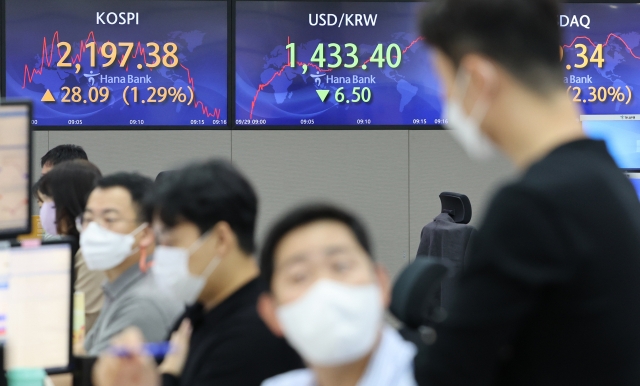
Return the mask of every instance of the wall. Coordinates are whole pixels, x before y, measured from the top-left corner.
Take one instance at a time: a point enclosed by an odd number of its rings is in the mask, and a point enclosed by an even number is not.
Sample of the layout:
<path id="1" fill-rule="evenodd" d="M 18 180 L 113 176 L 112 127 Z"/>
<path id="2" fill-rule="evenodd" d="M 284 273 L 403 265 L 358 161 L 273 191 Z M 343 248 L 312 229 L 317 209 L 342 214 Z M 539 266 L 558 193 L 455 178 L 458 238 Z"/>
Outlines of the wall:
<path id="1" fill-rule="evenodd" d="M 439 192 L 452 191 L 468 194 L 473 206 L 473 224 L 478 224 L 491 192 L 499 181 L 513 173 L 506 159 L 501 158 L 485 163 L 471 162 L 446 131 L 436 131 L 189 131 L 180 131 L 53 131 L 35 132 L 34 173 L 40 175 L 39 158 L 49 149 L 61 144 L 71 143 L 83 146 L 89 155 L 105 174 L 123 170 L 140 172 L 154 178 L 160 171 L 167 170 L 193 159 L 209 157 L 229 157 L 252 180 L 261 200 L 258 235 L 260 241 L 270 223 L 286 209 L 298 203 L 318 199 L 337 203 L 356 211 L 366 222 L 374 238 L 375 254 L 394 275 L 408 263 L 417 249 L 421 228 L 440 212 Z"/>

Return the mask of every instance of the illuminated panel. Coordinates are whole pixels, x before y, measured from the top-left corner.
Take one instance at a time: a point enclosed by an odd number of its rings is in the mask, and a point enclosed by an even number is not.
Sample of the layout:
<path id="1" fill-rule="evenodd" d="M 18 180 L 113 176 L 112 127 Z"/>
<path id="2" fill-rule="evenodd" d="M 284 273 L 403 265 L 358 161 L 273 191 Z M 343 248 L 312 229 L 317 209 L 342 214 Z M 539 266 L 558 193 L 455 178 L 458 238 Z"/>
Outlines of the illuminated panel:
<path id="1" fill-rule="evenodd" d="M 27 105 L 0 105 L 0 234 L 14 234 L 28 231 L 29 209 L 29 195 L 30 191 L 29 180 L 29 113 Z"/>
<path id="2" fill-rule="evenodd" d="M 227 2 L 184 1 L 132 2 L 123 3 L 110 1 L 82 2 L 76 1 L 6 0 L 6 93 L 8 97 L 26 97 L 34 100 L 34 126 L 181 126 L 185 125 L 224 126 L 227 122 Z"/>
<path id="3" fill-rule="evenodd" d="M 9 251 L 0 251 L 0 294 L 2 298 L 6 321 L 6 336 L 7 342 L 6 367 L 10 369 L 16 367 L 30 367 L 52 369 L 65 368 L 69 366 L 70 336 L 71 278 L 71 247 L 67 244 L 41 246 L 34 248 L 13 248 Z"/>
<path id="4" fill-rule="evenodd" d="M 439 85 L 433 70 L 428 51 L 417 30 L 417 15 L 425 3 L 391 2 L 370 3 L 338 2 L 239 1 L 236 5 L 236 124 L 253 126 L 268 125 L 314 126 L 367 125 L 439 125 L 445 123 L 441 113 Z"/>
<path id="5" fill-rule="evenodd" d="M 640 90 L 640 4 L 564 4 L 564 14 L 559 16 L 559 23 L 563 32 L 563 40 L 561 49 L 562 63 L 566 70 L 564 80 L 568 96 L 581 108 L 581 118 L 585 132 L 592 138 L 605 140 L 612 155 L 621 168 L 630 169 L 640 168 L 640 102 L 637 97 Z"/>

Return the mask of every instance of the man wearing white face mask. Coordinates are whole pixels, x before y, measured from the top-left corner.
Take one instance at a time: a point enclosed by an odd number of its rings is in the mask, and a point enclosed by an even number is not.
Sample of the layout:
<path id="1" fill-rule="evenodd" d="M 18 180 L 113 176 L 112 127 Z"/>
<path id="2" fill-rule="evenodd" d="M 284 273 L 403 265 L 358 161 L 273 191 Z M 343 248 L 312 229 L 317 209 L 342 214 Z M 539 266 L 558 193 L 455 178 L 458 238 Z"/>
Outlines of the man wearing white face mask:
<path id="1" fill-rule="evenodd" d="M 434 49 L 436 66 L 445 87 L 449 124 L 471 156 L 484 159 L 496 149 L 502 150 L 521 171 L 521 175 L 496 193 L 469 251 L 468 263 L 458 281 L 447 319 L 436 327 L 437 339 L 431 347 L 422 347 L 416 359 L 416 377 L 420 385 L 639 385 L 640 369 L 640 206 L 635 191 L 609 154 L 604 142 L 585 139 L 579 119 L 579 107 L 568 97 L 560 54 L 562 47 L 558 17 L 562 12 L 557 0 L 438 0 L 430 3 L 420 24 L 424 38 Z M 572 65 L 582 55 L 579 50 L 564 49 L 565 60 Z M 607 61 L 616 51 L 607 47 Z M 599 65 L 584 62 L 597 71 Z M 590 36 L 596 42 L 607 38 Z M 577 64 L 573 73 L 581 74 Z M 590 53 L 596 49 L 587 44 Z"/>
<path id="2" fill-rule="evenodd" d="M 171 327 L 184 308 L 177 299 L 160 293 L 148 269 L 154 246 L 154 235 L 149 225 L 150 217 L 145 211 L 142 201 L 153 185 L 152 179 L 133 173 L 118 173 L 102 178 L 89 196 L 84 214 L 77 223 L 81 230 L 80 243 L 88 269 L 94 271 L 104 271 L 108 279 L 104 286 L 105 302 L 99 317 L 87 336 L 85 342 L 86 353 L 91 356 L 96 356 L 109 347 L 110 341 L 128 327 L 137 326 L 148 341 L 155 342 L 165 340 Z"/>
<path id="3" fill-rule="evenodd" d="M 274 334 L 285 337 L 309 365 L 308 369 L 292 371 L 265 381 L 264 386 L 415 386 L 412 363 L 416 350 L 412 343 L 404 341 L 397 331 L 383 323 L 383 314 L 389 302 L 389 279 L 385 271 L 372 260 L 367 233 L 360 222 L 348 213 L 332 206 L 314 205 L 299 208 L 289 213 L 274 225 L 266 239 L 261 258 L 262 274 L 270 289 L 260 297 L 259 312 Z"/>
<path id="4" fill-rule="evenodd" d="M 274 336 L 257 314 L 256 306 L 262 287 L 259 281 L 259 268 L 253 254 L 255 248 L 254 236 L 258 202 L 255 192 L 247 180 L 228 161 L 212 160 L 190 165 L 183 169 L 169 174 L 159 182 L 148 202 L 154 213 L 153 225 L 159 245 L 155 250 L 152 272 L 162 290 L 176 296 L 189 306 L 171 337 L 172 348 L 158 368 L 142 348 L 142 340 L 140 334 L 130 330 L 117 339 L 116 345 L 130 353 L 126 358 L 105 353 L 96 366 L 94 379 L 97 386 L 259 386 L 265 378 L 303 366 L 301 360 L 285 340 Z"/>

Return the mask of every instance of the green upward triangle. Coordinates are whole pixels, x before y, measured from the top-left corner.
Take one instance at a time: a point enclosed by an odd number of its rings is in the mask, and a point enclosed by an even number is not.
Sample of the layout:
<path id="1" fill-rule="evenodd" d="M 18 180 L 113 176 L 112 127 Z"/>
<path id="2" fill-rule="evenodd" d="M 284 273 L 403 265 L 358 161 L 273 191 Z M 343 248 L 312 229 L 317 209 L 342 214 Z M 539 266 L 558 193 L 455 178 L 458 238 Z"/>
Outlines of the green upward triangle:
<path id="1" fill-rule="evenodd" d="M 325 102 L 330 92 L 330 90 L 316 90 L 316 91 L 320 98 L 323 103 Z"/>

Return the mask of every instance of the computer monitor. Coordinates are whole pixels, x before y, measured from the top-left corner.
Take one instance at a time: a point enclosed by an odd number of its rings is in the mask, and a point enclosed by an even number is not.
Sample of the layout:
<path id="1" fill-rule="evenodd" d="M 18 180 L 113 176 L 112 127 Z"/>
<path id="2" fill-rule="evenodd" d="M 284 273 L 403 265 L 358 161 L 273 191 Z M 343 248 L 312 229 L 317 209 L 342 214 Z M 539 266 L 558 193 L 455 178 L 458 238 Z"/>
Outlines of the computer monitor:
<path id="1" fill-rule="evenodd" d="M 30 185 L 31 155 L 32 142 L 31 137 L 31 117 L 32 111 L 30 102 L 16 101 L 9 101 L 0 99 L 0 239 L 12 238 L 22 234 L 30 233 L 31 225 Z"/>
<path id="2" fill-rule="evenodd" d="M 640 102 L 637 94 L 640 84 L 640 51 L 638 47 L 640 8 L 637 1 L 618 1 L 566 0 L 563 5 L 561 13 L 558 17 L 558 23 L 562 32 L 562 39 L 559 53 L 565 73 L 564 80 L 567 94 L 581 112 L 580 117 L 585 133 L 591 138 L 605 141 L 612 156 L 621 169 L 640 168 Z"/>
<path id="3" fill-rule="evenodd" d="M 425 3 L 413 1 L 235 1 L 235 122 L 238 127 L 298 126 L 304 128 L 355 128 L 359 127 L 418 128 L 445 124 L 440 101 L 441 89 L 434 67 L 429 58 L 432 54 L 417 29 L 417 17 Z"/>
<path id="4" fill-rule="evenodd" d="M 632 171 L 626 171 L 625 173 L 626 175 L 629 179 L 636 190 L 638 194 L 638 195 L 640 199 L 640 170 L 636 170 Z"/>
<path id="5" fill-rule="evenodd" d="M 146 129 L 227 128 L 228 55 L 229 51 L 228 25 L 231 1 L 195 1 L 171 0 L 167 1 L 61 0 L 1 0 L 0 15 L 4 38 L 0 45 L 0 58 L 4 57 L 0 78 L 5 77 L 2 93 L 7 96 L 32 99 L 34 106 L 34 128 L 44 130 L 111 130 L 115 129 L 134 130 Z"/>
<path id="6" fill-rule="evenodd" d="M 5 339 L 5 368 L 26 367 L 44 368 L 49 374 L 69 372 L 71 360 L 73 263 L 71 242 L 56 241 L 32 246 L 9 247 L 7 244 L 0 249 L 0 335 Z"/>

